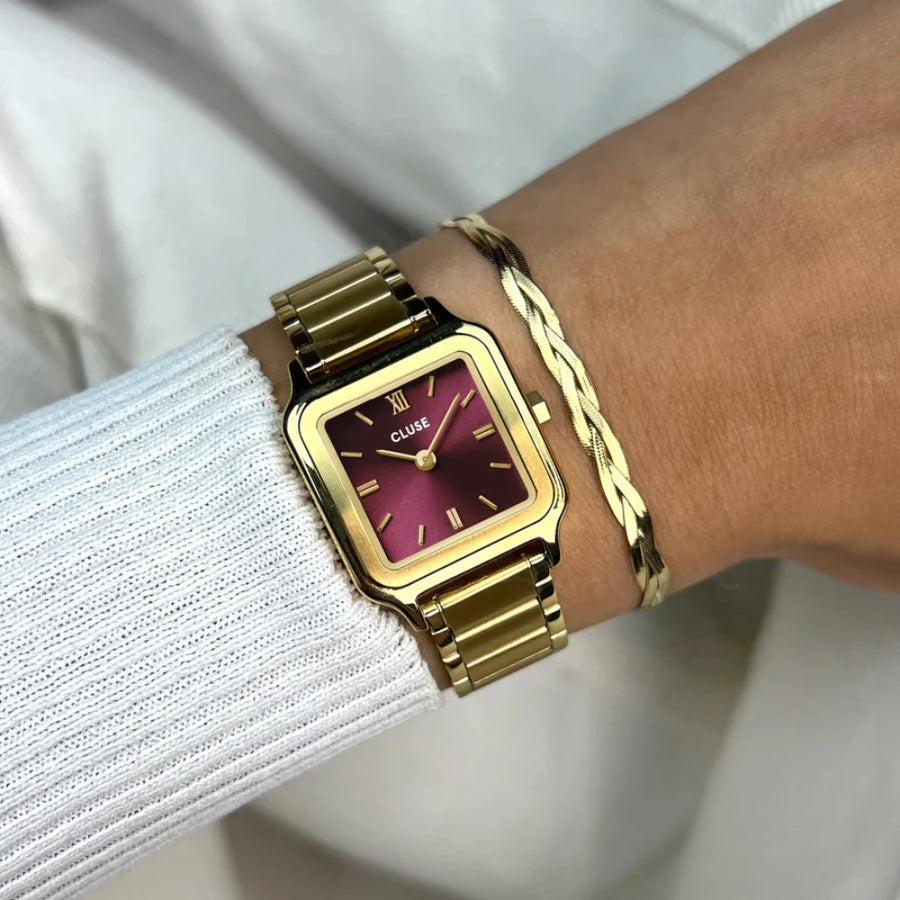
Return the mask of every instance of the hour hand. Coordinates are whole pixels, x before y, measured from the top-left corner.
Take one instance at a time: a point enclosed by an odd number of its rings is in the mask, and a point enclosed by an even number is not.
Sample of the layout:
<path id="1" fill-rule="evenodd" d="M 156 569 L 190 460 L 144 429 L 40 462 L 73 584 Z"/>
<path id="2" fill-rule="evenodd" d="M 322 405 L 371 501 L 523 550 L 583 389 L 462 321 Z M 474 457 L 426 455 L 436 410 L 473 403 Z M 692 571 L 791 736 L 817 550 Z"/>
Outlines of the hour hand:
<path id="1" fill-rule="evenodd" d="M 411 454 L 388 450 L 380 449 L 376 449 L 376 454 L 387 457 L 411 461 L 416 462 L 416 456 Z"/>

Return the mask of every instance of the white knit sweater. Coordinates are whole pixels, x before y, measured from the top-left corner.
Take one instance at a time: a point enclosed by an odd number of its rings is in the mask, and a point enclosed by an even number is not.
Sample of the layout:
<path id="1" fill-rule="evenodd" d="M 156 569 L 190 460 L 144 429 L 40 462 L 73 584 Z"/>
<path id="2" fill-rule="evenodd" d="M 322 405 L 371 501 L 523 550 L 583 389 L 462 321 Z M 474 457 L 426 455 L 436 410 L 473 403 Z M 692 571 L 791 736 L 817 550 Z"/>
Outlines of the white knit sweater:
<path id="1" fill-rule="evenodd" d="M 226 811 L 383 728 L 438 704 L 440 697 L 411 637 L 395 618 L 356 596 L 287 457 L 267 381 L 239 339 L 222 330 L 132 373 L 0 427 L 0 898 L 70 897 L 169 838 Z"/>

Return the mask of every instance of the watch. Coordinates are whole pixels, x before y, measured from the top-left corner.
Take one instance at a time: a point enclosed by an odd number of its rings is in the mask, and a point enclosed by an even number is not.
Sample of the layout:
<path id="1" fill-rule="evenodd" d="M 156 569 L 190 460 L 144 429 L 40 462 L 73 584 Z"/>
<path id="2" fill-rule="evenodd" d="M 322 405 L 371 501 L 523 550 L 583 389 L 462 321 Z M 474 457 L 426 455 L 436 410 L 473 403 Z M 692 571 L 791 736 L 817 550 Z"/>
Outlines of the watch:
<path id="1" fill-rule="evenodd" d="M 436 299 L 419 297 L 384 250 L 377 247 L 274 295 L 270 300 L 295 352 L 289 366 L 292 393 L 283 415 L 283 433 L 293 458 L 357 588 L 364 596 L 401 614 L 413 628 L 431 633 L 457 693 L 465 694 L 566 646 L 568 636 L 550 572 L 559 559 L 559 526 L 566 503 L 565 485 L 538 426 L 550 417 L 538 394 L 523 395 L 494 336 L 485 327 L 456 318 Z"/>

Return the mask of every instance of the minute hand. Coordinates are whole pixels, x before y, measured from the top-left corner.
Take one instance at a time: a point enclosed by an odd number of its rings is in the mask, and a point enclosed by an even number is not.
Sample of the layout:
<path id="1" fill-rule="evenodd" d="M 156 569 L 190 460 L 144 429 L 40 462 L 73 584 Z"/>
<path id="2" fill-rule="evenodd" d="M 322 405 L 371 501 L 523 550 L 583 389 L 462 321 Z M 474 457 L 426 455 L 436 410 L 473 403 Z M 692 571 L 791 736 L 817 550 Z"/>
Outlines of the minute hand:
<path id="1" fill-rule="evenodd" d="M 450 421 L 459 404 L 461 394 L 457 393 L 450 405 L 433 438 L 427 450 L 429 454 L 433 453 L 439 442 L 445 432 Z"/>

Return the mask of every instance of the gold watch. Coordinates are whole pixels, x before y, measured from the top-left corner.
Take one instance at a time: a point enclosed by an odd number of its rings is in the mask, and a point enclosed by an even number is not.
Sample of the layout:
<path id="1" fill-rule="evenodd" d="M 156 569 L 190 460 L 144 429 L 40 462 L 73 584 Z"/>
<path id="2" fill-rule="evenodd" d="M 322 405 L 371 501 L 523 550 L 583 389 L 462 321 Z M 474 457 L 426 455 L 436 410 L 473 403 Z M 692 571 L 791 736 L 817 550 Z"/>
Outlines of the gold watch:
<path id="1" fill-rule="evenodd" d="M 549 415 L 538 394 L 523 395 L 494 336 L 486 328 L 456 318 L 435 299 L 418 297 L 392 260 L 376 247 L 271 297 L 271 302 L 295 352 L 289 368 L 293 394 L 284 412 L 283 431 L 292 455 L 356 586 L 369 599 L 397 611 L 416 629 L 429 631 L 460 696 L 566 646 L 567 633 L 550 572 L 559 559 L 559 524 L 566 505 L 565 485 L 539 428 Z"/>

